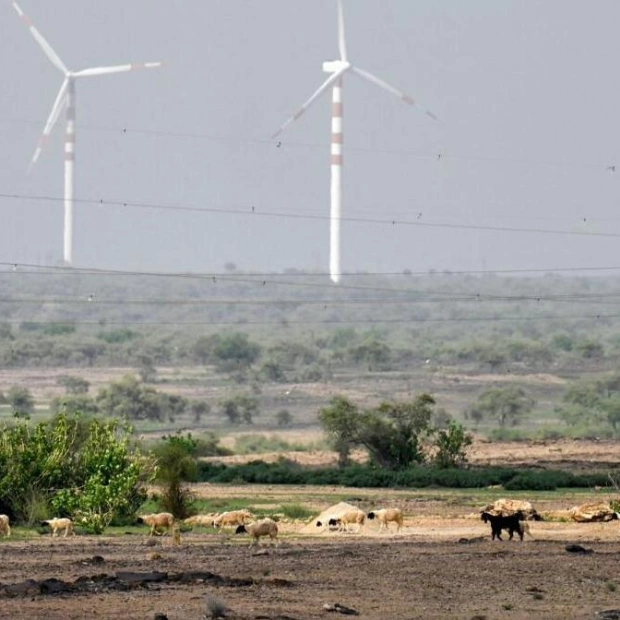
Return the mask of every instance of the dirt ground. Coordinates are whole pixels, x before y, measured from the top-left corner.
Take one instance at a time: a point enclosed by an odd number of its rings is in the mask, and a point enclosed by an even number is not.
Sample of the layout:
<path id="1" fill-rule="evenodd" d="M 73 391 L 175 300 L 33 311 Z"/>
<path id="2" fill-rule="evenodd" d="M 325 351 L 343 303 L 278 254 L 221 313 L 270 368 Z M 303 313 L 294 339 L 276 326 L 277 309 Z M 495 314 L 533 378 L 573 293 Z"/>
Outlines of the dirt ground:
<path id="1" fill-rule="evenodd" d="M 87 618 L 134 620 L 156 619 L 189 620 L 217 617 L 208 611 L 219 603 L 229 609 L 218 617 L 243 620 L 310 620 L 342 617 L 337 611 L 327 611 L 323 605 L 339 604 L 358 611 L 360 620 L 441 619 L 470 620 L 515 620 L 600 619 L 599 610 L 620 609 L 620 521 L 600 524 L 580 524 L 556 520 L 530 523 L 532 536 L 523 541 L 491 541 L 489 527 L 479 520 L 480 494 L 466 492 L 259 486 L 218 486 L 204 484 L 193 488 L 198 496 L 214 498 L 261 498 L 276 510 L 284 503 L 300 503 L 318 512 L 343 499 L 367 510 L 378 505 L 401 506 L 407 518 L 402 533 L 379 533 L 374 523 L 369 523 L 358 533 L 307 532 L 307 523 L 280 523 L 281 539 L 278 549 L 249 550 L 247 537 L 197 530 L 182 535 L 181 546 L 173 546 L 168 536 L 149 540 L 145 535 L 93 536 L 53 539 L 49 535 L 26 539 L 17 536 L 0 540 L 0 620 L 80 620 Z M 617 442 L 580 441 L 508 443 L 475 442 L 468 459 L 475 464 L 554 466 L 577 471 L 597 467 L 618 467 L 620 456 Z M 595 489 L 578 497 L 537 494 L 533 504 L 541 512 L 557 512 L 587 500 L 609 499 L 612 493 Z M 56 378 L 42 370 L 22 377 L 42 401 L 62 393 Z M 316 451 L 259 456 L 266 461 L 284 456 L 314 465 L 335 462 L 335 454 Z M 95 390 L 127 370 L 106 369 L 99 374 L 91 369 L 86 376 Z M 187 387 L 186 396 L 219 396 L 216 387 L 196 391 Z M 541 385 L 557 385 L 554 379 L 542 374 L 531 379 Z M 12 374 L 0 373 L 0 386 L 18 383 Z M 591 553 L 569 553 L 565 547 L 570 544 L 580 544 Z M 470 380 L 465 376 L 453 376 L 454 385 L 462 386 Z M 254 456 L 228 458 L 234 462 Z M 498 488 L 496 499 L 507 494 Z"/>
<path id="2" fill-rule="evenodd" d="M 379 533 L 376 524 L 368 521 L 360 533 L 331 533 L 320 529 L 307 535 L 307 522 L 282 523 L 279 548 L 249 549 L 247 536 L 196 530 L 182 535 L 181 546 L 174 546 L 168 535 L 150 540 L 145 536 L 52 538 L 45 536 L 30 540 L 3 540 L 0 546 L 0 618 L 61 620 L 90 618 L 134 620 L 151 619 L 162 613 L 170 620 L 196 620 L 210 617 L 209 604 L 221 603 L 229 609 L 224 618 L 298 620 L 337 618 L 342 614 L 325 610 L 322 606 L 339 604 L 358 611 L 361 620 L 451 618 L 460 620 L 594 618 L 597 611 L 620 608 L 620 535 L 620 522 L 585 524 L 558 521 L 530 522 L 531 534 L 525 541 L 491 541 L 489 529 L 476 514 L 476 499 L 464 494 L 445 496 L 440 492 L 395 491 L 308 487 L 253 486 L 225 487 L 203 484 L 193 490 L 202 497 L 259 497 L 276 505 L 303 497 L 317 512 L 327 507 L 332 493 L 365 509 L 378 503 L 401 506 L 407 516 L 401 533 Z M 543 511 L 567 508 L 575 497 L 539 496 L 534 506 Z M 591 553 L 569 553 L 564 546 L 577 543 Z"/>
<path id="3" fill-rule="evenodd" d="M 566 439 L 550 441 L 490 442 L 476 437 L 473 444 L 467 451 L 468 462 L 473 465 L 486 466 L 502 466 L 515 467 L 523 465 L 565 469 L 575 472 L 579 470 L 590 470 L 595 463 L 597 467 L 620 467 L 620 451 L 618 442 L 611 440 L 576 440 Z M 323 465 L 335 465 L 338 459 L 337 454 L 333 452 L 318 450 L 295 452 L 275 452 L 256 455 L 235 455 L 223 457 L 215 457 L 204 459 L 229 464 L 237 464 L 259 459 L 270 463 L 284 458 L 306 465 L 316 466 Z M 276 434 L 289 442 L 299 441 L 297 432 L 281 431 Z M 362 461 L 367 459 L 366 452 L 358 451 L 352 454 L 353 460 Z M 230 446 L 233 442 L 234 436 L 222 444 Z M 314 435 L 306 434 L 310 437 L 320 437 L 320 431 Z"/>

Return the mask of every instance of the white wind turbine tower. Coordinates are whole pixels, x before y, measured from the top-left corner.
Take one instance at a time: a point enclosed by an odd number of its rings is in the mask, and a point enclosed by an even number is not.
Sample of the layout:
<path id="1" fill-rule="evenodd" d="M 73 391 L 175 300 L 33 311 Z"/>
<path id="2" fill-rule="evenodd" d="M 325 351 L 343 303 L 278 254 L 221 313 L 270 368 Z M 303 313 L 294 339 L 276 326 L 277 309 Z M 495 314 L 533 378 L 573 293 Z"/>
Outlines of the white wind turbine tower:
<path id="1" fill-rule="evenodd" d="M 333 85 L 331 124 L 332 128 L 331 139 L 331 197 L 330 220 L 330 276 L 333 283 L 338 283 L 341 277 L 340 244 L 340 228 L 342 204 L 343 129 L 343 78 L 346 73 L 351 72 L 363 79 L 380 87 L 399 98 L 409 105 L 413 105 L 419 108 L 432 118 L 436 119 L 434 114 L 417 103 L 413 98 L 368 72 L 351 64 L 348 59 L 346 46 L 343 4 L 342 0 L 337 0 L 338 18 L 338 42 L 340 59 L 323 63 L 323 72 L 332 74 L 302 106 L 297 112 L 284 123 L 271 138 L 275 138 L 283 132 L 291 123 L 299 118 L 329 87 Z"/>
<path id="2" fill-rule="evenodd" d="M 66 126 L 64 156 L 64 232 L 63 257 L 66 264 L 71 265 L 73 260 L 73 204 L 74 182 L 75 148 L 75 112 L 76 108 L 75 99 L 75 81 L 80 78 L 131 71 L 139 69 L 148 69 L 160 67 L 162 63 L 158 62 L 91 68 L 78 71 L 70 71 L 50 45 L 33 24 L 17 3 L 13 1 L 12 3 L 16 11 L 30 31 L 33 37 L 49 59 L 64 75 L 64 80 L 58 93 L 31 162 L 31 166 L 36 163 L 64 106 L 66 110 Z"/>

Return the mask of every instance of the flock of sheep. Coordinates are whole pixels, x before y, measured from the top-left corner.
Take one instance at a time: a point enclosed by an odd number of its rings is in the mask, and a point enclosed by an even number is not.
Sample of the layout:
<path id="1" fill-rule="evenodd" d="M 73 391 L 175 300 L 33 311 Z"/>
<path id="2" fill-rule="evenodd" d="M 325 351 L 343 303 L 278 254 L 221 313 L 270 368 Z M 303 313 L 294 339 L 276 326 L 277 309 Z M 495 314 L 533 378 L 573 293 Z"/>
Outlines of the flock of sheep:
<path id="1" fill-rule="evenodd" d="M 397 508 L 373 510 L 366 515 L 361 509 L 350 510 L 336 516 L 328 517 L 323 521 L 317 521 L 316 527 L 327 527 L 331 529 L 336 529 L 340 531 L 349 531 L 351 526 L 355 526 L 358 532 L 364 524 L 366 519 L 372 520 L 376 519 L 379 524 L 379 530 L 388 529 L 388 523 L 396 523 L 396 532 L 399 532 L 403 524 L 403 514 L 401 509 Z"/>
<path id="2" fill-rule="evenodd" d="M 480 517 L 483 522 L 490 524 L 492 540 L 501 540 L 502 531 L 506 530 L 511 541 L 516 532 L 522 541 L 525 533 L 530 534 L 528 520 L 542 521 L 543 517 L 526 501 L 501 499 L 481 509 Z M 246 533 L 251 537 L 250 545 L 259 544 L 260 537 L 269 537 L 273 544 L 278 545 L 278 525 L 272 518 L 257 519 L 251 512 L 245 509 L 216 514 L 196 515 L 183 520 L 184 524 L 191 527 L 201 526 L 218 528 L 235 527 L 235 534 Z M 359 532 L 367 520 L 376 520 L 379 525 L 379 532 L 390 529 L 388 524 L 395 523 L 395 532 L 399 533 L 404 523 L 403 511 L 398 508 L 375 509 L 367 513 L 358 508 L 353 507 L 349 509 L 341 510 L 316 521 L 316 526 L 320 528 L 344 532 L 352 531 Z M 138 523 L 149 526 L 149 536 L 167 533 L 171 535 L 175 544 L 180 544 L 179 523 L 170 512 L 143 514 L 138 517 Z M 618 519 L 619 515 L 606 503 L 596 502 L 574 507 L 567 512 L 574 521 L 609 521 Z M 74 524 L 70 518 L 54 518 L 40 523 L 49 527 L 54 538 L 62 533 L 65 538 L 70 534 L 75 535 Z M 8 515 L 0 515 L 0 535 L 7 537 L 11 535 L 10 521 Z"/>
<path id="3" fill-rule="evenodd" d="M 186 525 L 221 528 L 228 527 L 236 527 L 235 534 L 245 533 L 249 534 L 251 538 L 250 546 L 258 544 L 261 537 L 268 537 L 277 547 L 278 525 L 273 519 L 267 517 L 256 521 L 254 516 L 250 511 L 243 509 L 218 514 L 196 515 L 188 518 L 183 521 Z M 372 511 L 367 515 L 360 510 L 346 512 L 334 518 L 329 518 L 328 527 L 343 530 L 348 530 L 350 524 L 357 524 L 358 528 L 363 525 L 367 516 L 371 520 L 376 518 L 380 525 L 380 530 L 387 527 L 389 522 L 395 522 L 398 532 L 403 524 L 402 510 L 396 508 Z M 166 533 L 171 534 L 176 541 L 179 536 L 178 523 L 172 514 L 167 512 L 147 514 L 138 516 L 138 523 L 149 526 L 149 536 L 153 536 Z M 41 521 L 42 525 L 49 526 L 53 537 L 59 536 L 62 531 L 64 538 L 70 534 L 75 535 L 74 524 L 70 518 L 55 518 L 49 520 Z M 10 521 L 8 515 L 0 515 L 0 534 L 7 537 L 11 535 Z M 322 526 L 320 520 L 317 525 Z"/>
<path id="4" fill-rule="evenodd" d="M 247 533 L 251 536 L 250 546 L 259 542 L 260 537 L 267 536 L 277 545 L 278 525 L 272 518 L 265 518 L 253 522 L 254 515 L 246 509 L 233 511 L 228 511 L 218 515 L 209 514 L 205 515 L 195 515 L 184 520 L 185 525 L 221 528 L 236 526 L 236 534 Z M 142 515 L 138 518 L 139 522 L 150 526 L 149 536 L 157 534 L 159 529 L 171 532 L 177 531 L 174 516 L 170 513 L 158 513 L 147 515 Z"/>

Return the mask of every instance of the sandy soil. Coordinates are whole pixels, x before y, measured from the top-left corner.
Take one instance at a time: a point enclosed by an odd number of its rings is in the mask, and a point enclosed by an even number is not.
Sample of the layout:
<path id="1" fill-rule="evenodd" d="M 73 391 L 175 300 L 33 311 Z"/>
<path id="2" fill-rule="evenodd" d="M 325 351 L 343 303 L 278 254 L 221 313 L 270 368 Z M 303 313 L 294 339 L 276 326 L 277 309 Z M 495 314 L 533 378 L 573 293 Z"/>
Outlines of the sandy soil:
<path id="1" fill-rule="evenodd" d="M 477 439 L 468 451 L 468 462 L 475 465 L 517 466 L 522 465 L 561 468 L 573 470 L 591 468 L 592 464 L 605 466 L 620 465 L 620 451 L 618 442 L 611 440 L 573 440 L 506 442 L 490 442 Z M 274 462 L 281 458 L 286 458 L 304 465 L 333 465 L 337 463 L 337 454 L 329 451 L 314 450 L 302 452 L 277 452 L 254 455 L 238 455 L 204 459 L 230 464 L 237 464 L 259 459 L 268 462 Z M 289 435 L 284 431 L 268 435 L 277 435 L 289 441 L 298 441 L 297 433 Z M 353 460 L 362 461 L 366 460 L 366 452 L 357 450 L 352 456 Z M 318 434 L 309 437 L 317 438 Z"/>
<path id="2" fill-rule="evenodd" d="M 365 509 L 378 501 L 401 506 L 407 516 L 402 533 L 379 533 L 375 523 L 367 523 L 360 533 L 331 533 L 317 528 L 317 533 L 305 534 L 307 523 L 281 523 L 280 547 L 249 550 L 247 536 L 196 530 L 182 536 L 181 546 L 173 546 L 169 537 L 155 538 L 152 547 L 145 536 L 52 538 L 45 536 L 32 540 L 3 540 L 0 546 L 0 618 L 45 620 L 95 618 L 151 619 L 159 612 L 171 620 L 197 620 L 208 616 L 208 601 L 215 599 L 230 608 L 226 618 L 298 620 L 337 618 L 340 614 L 324 610 L 322 605 L 338 603 L 357 610 L 361 619 L 455 618 L 459 620 L 595 618 L 595 611 L 620 607 L 616 589 L 620 546 L 618 522 L 587 524 L 563 522 L 530 522 L 532 536 L 520 541 L 491 542 L 487 525 L 481 522 L 466 494 L 456 501 L 435 493 L 306 487 L 222 487 L 198 484 L 194 490 L 204 497 L 242 496 L 273 500 L 274 504 L 302 499 L 318 511 L 327 506 L 330 493 L 345 495 Z M 42 580 L 56 577 L 81 592 L 42 593 L 40 584 L 23 585 L 26 579 Z M 541 511 L 564 508 L 574 499 L 550 497 L 535 504 Z M 157 581 L 131 585 L 126 570 L 150 574 Z M 585 554 L 568 553 L 564 546 L 577 542 L 593 552 Z M 56 581 L 42 587 L 57 588 Z"/>

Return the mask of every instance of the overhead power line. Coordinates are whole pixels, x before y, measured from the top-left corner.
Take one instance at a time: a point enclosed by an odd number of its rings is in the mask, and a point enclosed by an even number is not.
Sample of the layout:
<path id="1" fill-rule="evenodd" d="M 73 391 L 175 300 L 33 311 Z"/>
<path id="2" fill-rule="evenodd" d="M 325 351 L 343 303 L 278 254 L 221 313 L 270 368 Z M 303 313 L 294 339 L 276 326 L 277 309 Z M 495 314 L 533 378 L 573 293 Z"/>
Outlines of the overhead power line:
<path id="1" fill-rule="evenodd" d="M 347 284 L 346 281 L 336 286 L 331 282 L 327 273 L 313 274 L 292 273 L 288 274 L 248 273 L 201 273 L 115 270 L 110 269 L 82 268 L 59 265 L 53 266 L 39 266 L 27 263 L 0 262 L 0 267 L 5 266 L 6 270 L 0 270 L 0 277 L 43 276 L 61 277 L 68 276 L 169 278 L 183 280 L 199 280 L 214 286 L 233 284 L 246 284 L 254 287 L 255 292 L 272 286 L 311 290 L 323 290 L 338 294 L 354 291 L 358 292 L 395 295 L 401 295 L 395 303 L 410 301 L 421 301 L 423 296 L 435 295 L 446 303 L 455 297 L 454 291 L 425 289 L 421 290 L 412 287 L 396 286 L 374 286 L 366 284 Z M 427 279 L 435 278 L 439 275 L 449 275 L 437 273 L 430 277 L 428 273 L 408 274 L 398 273 L 383 273 L 343 274 L 355 281 L 370 277 L 398 276 L 398 283 L 402 284 L 411 277 L 427 276 Z M 489 299 L 492 294 L 473 291 L 469 293 L 457 293 L 458 297 L 469 296 L 474 301 L 481 301 L 480 294 Z M 553 269 L 537 270 L 536 273 L 586 271 L 580 268 Z M 540 293 L 520 297 L 519 301 L 527 299 L 538 301 L 549 296 Z M 620 267 L 589 268 L 603 271 L 620 270 Z M 603 295 L 616 296 L 611 293 L 592 293 L 593 298 L 600 299 Z M 82 299 L 86 300 L 92 291 L 97 291 L 96 285 L 88 284 L 90 291 Z M 486 273 L 476 271 L 472 272 L 462 271 L 453 275 L 464 275 Z M 527 270 L 507 270 L 504 274 L 519 273 L 527 273 Z M 575 294 L 566 294 L 566 301 L 575 300 Z M 291 300 L 291 303 L 301 303 L 301 300 Z M 322 298 L 317 303 L 325 303 L 326 299 Z M 494 299 L 501 300 L 503 296 L 495 296 Z M 541 279 L 540 286 L 546 286 Z M 233 299 L 225 303 L 234 303 Z"/>
<path id="2" fill-rule="evenodd" d="M 122 270 L 91 267 L 81 267 L 61 265 L 43 265 L 13 261 L 0 261 L 0 267 L 7 267 L 7 272 L 0 271 L 0 275 L 15 272 L 27 274 L 48 275 L 62 274 L 67 275 L 159 277 L 190 279 L 225 279 L 233 281 L 243 278 L 282 278 L 305 279 L 330 278 L 329 272 L 313 272 L 289 271 L 280 273 L 274 272 L 229 272 L 181 272 Z M 397 272 L 383 271 L 341 272 L 341 276 L 349 278 L 360 279 L 382 277 L 416 278 L 423 277 L 449 277 L 467 275 L 513 275 L 590 272 L 605 272 L 620 271 L 620 265 L 590 267 L 558 267 L 507 269 L 443 270 L 426 270 L 422 271 L 402 270 Z"/>
<path id="3" fill-rule="evenodd" d="M 307 220 L 329 221 L 330 217 L 326 215 L 263 210 L 253 205 L 242 207 L 234 206 L 229 208 L 217 207 L 202 207 L 187 205 L 176 205 L 138 202 L 103 199 L 86 199 L 74 198 L 73 202 L 85 205 L 160 210 L 179 212 L 189 212 L 209 214 L 222 214 L 258 218 L 273 218 Z M 404 226 L 424 228 L 467 230 L 514 233 L 527 233 L 568 236 L 602 237 L 619 238 L 620 232 L 576 230 L 564 230 L 545 228 L 536 228 L 429 222 L 418 219 L 413 220 L 393 218 L 378 218 L 345 216 L 339 219 L 344 222 L 380 225 L 387 226 Z M 64 197 L 4 193 L 0 193 L 0 198 L 38 202 L 64 202 Z"/>
<path id="4" fill-rule="evenodd" d="M 399 306 L 429 303 L 439 304 L 454 303 L 513 303 L 517 302 L 552 303 L 590 303 L 616 305 L 620 303 L 620 292 L 552 295 L 500 295 L 473 293 L 454 294 L 418 291 L 413 297 L 336 298 L 332 299 L 320 298 L 206 298 L 199 299 L 191 298 L 117 298 L 93 295 L 66 297 L 0 297 L 0 304 L 41 305 L 45 304 L 68 305 L 131 306 L 230 306 L 234 305 L 245 306 L 321 306 L 328 308 L 335 306 L 358 305 L 376 306 L 381 305 Z"/>
<path id="5" fill-rule="evenodd" d="M 620 314 L 573 314 L 569 315 L 511 316 L 452 317 L 448 318 L 392 318 L 353 319 L 344 321 L 340 319 L 286 320 L 286 326 L 315 325 L 338 325 L 343 326 L 355 324 L 368 324 L 372 325 L 391 324 L 432 324 L 455 323 L 490 322 L 513 322 L 583 320 L 595 320 L 620 319 Z M 3 320 L 4 323 L 19 325 L 26 323 L 41 325 L 95 326 L 99 328 L 121 325 L 154 326 L 235 326 L 239 327 L 250 326 L 282 326 L 282 320 L 253 320 L 225 321 L 217 320 L 177 321 L 122 319 L 107 320 L 103 319 L 91 320 L 56 320 L 29 318 L 27 319 L 11 319 Z"/>
<path id="6" fill-rule="evenodd" d="M 548 167 L 593 169 L 611 173 L 616 173 L 616 164 L 612 162 L 587 162 L 547 160 L 534 158 L 504 157 L 489 155 L 454 153 L 444 150 L 422 152 L 410 149 L 361 146 L 347 143 L 347 150 L 351 152 L 362 152 L 382 154 L 405 155 L 421 159 L 433 160 L 439 163 L 446 161 L 454 161 L 477 162 L 510 165 L 522 165 Z M 225 135 L 216 133 L 162 130 L 126 127 L 99 126 L 76 123 L 76 127 L 82 130 L 111 133 L 123 135 L 142 135 L 160 138 L 201 140 L 214 142 L 263 146 L 269 148 L 278 148 L 329 149 L 329 142 L 313 142 L 251 137 L 253 136 Z M 28 124 L 42 127 L 46 123 L 40 120 L 8 119 L 0 122 L 7 124 Z"/>

